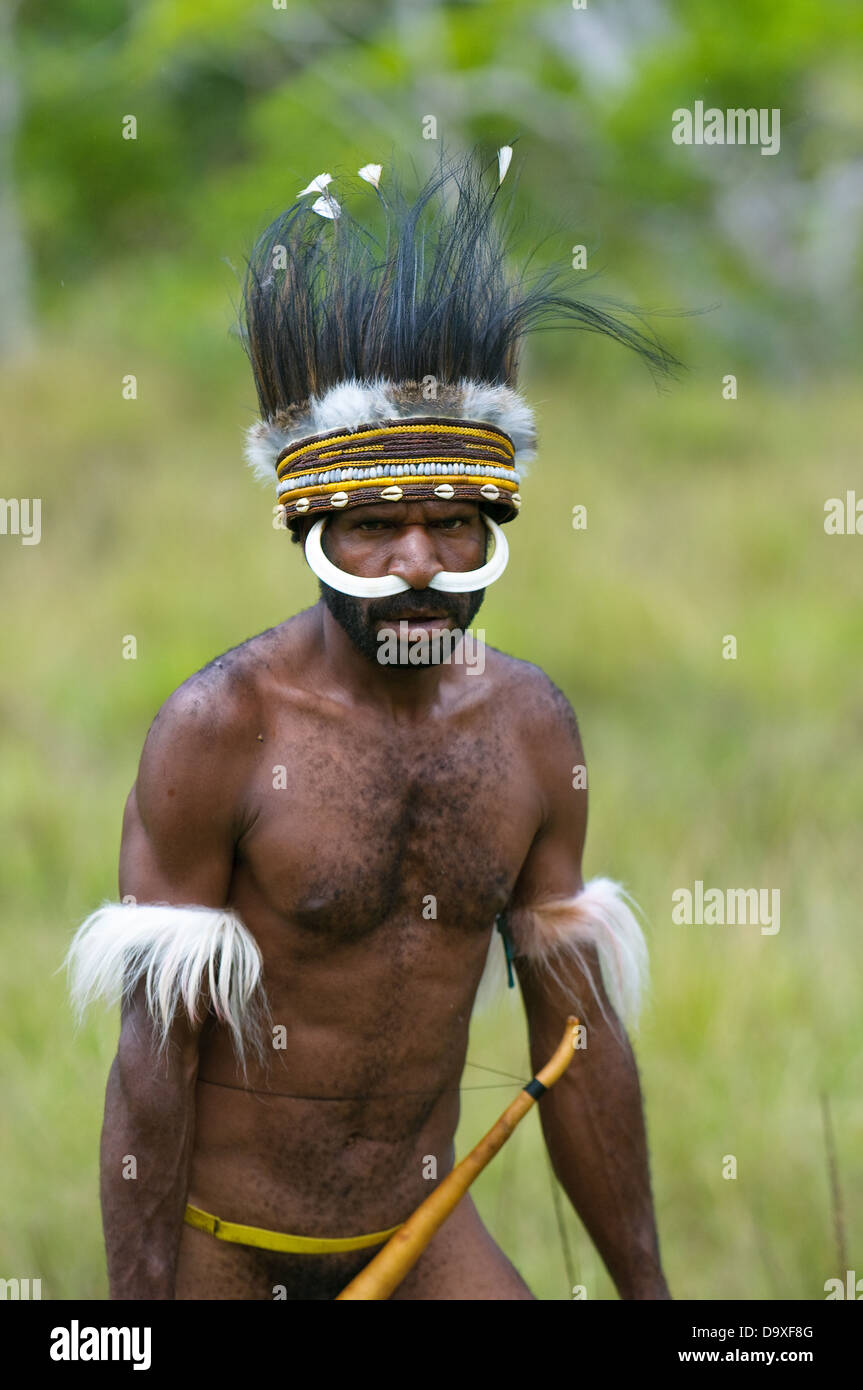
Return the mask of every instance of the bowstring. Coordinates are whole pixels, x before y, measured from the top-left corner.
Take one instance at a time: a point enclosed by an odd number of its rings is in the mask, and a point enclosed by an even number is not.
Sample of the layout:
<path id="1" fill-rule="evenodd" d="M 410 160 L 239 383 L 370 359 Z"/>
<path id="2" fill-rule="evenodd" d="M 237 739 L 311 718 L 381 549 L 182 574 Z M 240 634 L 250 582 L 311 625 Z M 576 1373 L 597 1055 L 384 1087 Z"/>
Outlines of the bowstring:
<path id="1" fill-rule="evenodd" d="M 447 1094 L 495 1089 L 509 1089 L 514 1085 L 525 1086 L 527 1082 L 512 1073 L 467 1059 L 463 1065 L 508 1078 L 502 1082 L 448 1088 L 441 1092 L 435 1090 L 405 1090 L 369 1096 L 339 1097 L 303 1096 L 292 1093 L 271 1090 L 265 1091 L 199 1077 L 201 1083 L 256 1095 L 270 1095 L 278 1097 L 315 1101 L 357 1101 L 394 1098 L 413 1095 Z M 553 1207 L 570 1294 L 576 1283 L 573 1257 L 565 1224 L 560 1191 L 547 1147 L 543 1142 L 549 1174 Z"/>
<path id="2" fill-rule="evenodd" d="M 549 1175 L 553 1205 L 561 1246 L 563 1259 L 569 1290 L 568 1298 L 572 1297 L 572 1291 L 577 1282 L 575 1275 L 575 1267 L 568 1235 L 565 1224 L 559 1183 L 554 1172 L 553 1165 L 546 1145 L 544 1145 Z"/>
<path id="3" fill-rule="evenodd" d="M 510 1078 L 513 1083 L 517 1083 L 523 1086 L 528 1084 L 532 1078 L 525 1079 L 503 1070 L 485 1065 L 473 1062 L 467 1059 L 464 1066 L 469 1066 Z M 480 1088 L 471 1088 L 475 1090 Z"/>
<path id="4" fill-rule="evenodd" d="M 341 1103 L 372 1101 L 412 1096 L 442 1095 L 494 1089 L 510 1089 L 515 1085 L 523 1086 L 527 1083 L 518 1078 L 508 1081 L 448 1088 L 412 1089 L 381 1093 L 344 1096 L 327 1096 L 293 1093 L 276 1090 L 245 1087 L 236 1084 L 212 1080 L 204 1077 L 198 1077 L 198 1081 L 208 1085 L 258 1096 L 295 1099 L 307 1101 Z"/>
<path id="5" fill-rule="evenodd" d="M 505 1082 L 444 1088 L 441 1092 L 438 1088 L 401 1090 L 385 1093 L 377 1093 L 343 1097 L 308 1095 L 303 1095 L 276 1090 L 245 1087 L 230 1083 L 215 1081 L 202 1077 L 197 1078 L 204 1084 L 235 1090 L 257 1095 L 270 1095 L 278 1097 L 314 1101 L 350 1102 L 395 1098 L 416 1095 L 447 1094 L 494 1089 L 507 1089 L 513 1085 L 526 1086 L 529 1081 L 510 1072 L 483 1064 L 479 1064 L 467 1059 L 463 1065 L 508 1078 Z"/>
<path id="6" fill-rule="evenodd" d="M 550 1183 L 552 1203 L 560 1243 L 563 1262 L 568 1284 L 567 1302 L 572 1295 L 571 1291 L 576 1284 L 575 1271 L 575 1264 L 565 1222 L 560 1186 L 557 1180 L 543 1131 L 542 1144 L 548 1169 Z"/>

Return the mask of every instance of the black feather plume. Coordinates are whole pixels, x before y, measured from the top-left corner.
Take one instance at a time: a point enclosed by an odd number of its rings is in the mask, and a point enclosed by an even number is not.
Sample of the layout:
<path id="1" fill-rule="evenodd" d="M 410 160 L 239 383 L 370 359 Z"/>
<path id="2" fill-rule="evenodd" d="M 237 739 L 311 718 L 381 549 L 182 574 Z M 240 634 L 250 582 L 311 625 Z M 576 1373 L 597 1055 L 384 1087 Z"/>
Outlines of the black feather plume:
<path id="1" fill-rule="evenodd" d="M 332 221 L 312 212 L 312 194 L 283 211 L 259 238 L 247 262 L 240 332 L 252 366 L 261 412 L 265 418 L 299 405 L 349 377 L 418 383 L 429 374 L 441 384 L 469 380 L 515 386 L 520 341 L 536 328 L 567 327 L 610 336 L 638 353 L 656 374 L 667 375 L 680 365 L 649 330 L 608 309 L 565 293 L 562 269 L 516 274 L 509 272 L 506 218 L 499 214 L 497 180 L 475 154 L 442 164 L 411 201 L 386 169 L 383 192 L 373 195 L 367 183 L 357 188 L 376 202 L 367 226 L 351 216 L 339 179 L 332 186 L 342 212 Z"/>

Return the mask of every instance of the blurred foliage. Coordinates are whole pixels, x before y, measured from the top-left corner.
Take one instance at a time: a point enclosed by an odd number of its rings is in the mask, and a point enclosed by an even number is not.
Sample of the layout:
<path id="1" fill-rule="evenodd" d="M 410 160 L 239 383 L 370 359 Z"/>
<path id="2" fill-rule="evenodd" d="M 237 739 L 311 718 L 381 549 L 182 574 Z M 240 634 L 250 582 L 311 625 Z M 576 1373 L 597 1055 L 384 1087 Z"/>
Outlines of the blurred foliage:
<path id="1" fill-rule="evenodd" d="M 426 172 L 443 145 L 453 151 L 478 141 L 489 149 L 516 136 L 524 248 L 547 232 L 543 255 L 569 264 L 573 244 L 585 243 L 604 290 L 651 309 L 717 308 L 694 335 L 690 321 L 669 320 L 663 331 L 688 360 L 705 351 L 792 376 L 858 352 L 863 260 L 863 9 L 851 0 L 607 0 L 581 11 L 545 0 L 310 4 L 261 0 L 73 0 L 58 9 L 23 0 L 16 29 L 23 110 L 17 157 L 20 202 L 44 308 L 126 342 L 199 357 L 228 324 L 220 309 L 233 281 L 220 262 L 240 267 L 253 238 L 317 171 L 352 171 L 371 158 Z M 679 147 L 671 141 L 671 112 L 700 98 L 707 106 L 781 109 L 781 151 L 771 158 L 754 147 Z M 121 139 L 121 122 L 130 113 L 139 121 L 136 141 Z M 422 139 L 422 117 L 437 118 L 439 141 Z M 557 357 L 565 349 L 555 340 L 540 349 Z"/>

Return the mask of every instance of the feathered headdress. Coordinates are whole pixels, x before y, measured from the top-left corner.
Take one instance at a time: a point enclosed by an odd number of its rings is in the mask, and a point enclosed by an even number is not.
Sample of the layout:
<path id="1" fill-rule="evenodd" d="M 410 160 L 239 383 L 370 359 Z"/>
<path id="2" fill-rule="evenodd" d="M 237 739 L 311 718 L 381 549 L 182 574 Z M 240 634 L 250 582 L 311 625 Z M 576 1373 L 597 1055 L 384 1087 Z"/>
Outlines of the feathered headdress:
<path id="1" fill-rule="evenodd" d="M 244 289 L 242 336 L 252 366 L 262 419 L 247 431 L 246 456 L 259 478 L 275 479 L 288 524 L 305 514 L 388 500 L 471 498 L 500 522 L 514 518 L 520 505 L 518 462 L 534 456 L 536 440 L 533 412 L 516 388 L 519 344 L 534 327 L 568 326 L 613 337 L 642 355 L 653 369 L 666 373 L 676 361 L 652 336 L 611 313 L 564 293 L 559 271 L 513 277 L 506 268 L 506 239 L 496 212 L 497 195 L 513 151 L 506 146 L 498 154 L 498 179 L 491 180 L 475 155 L 442 165 L 411 202 L 393 179 L 381 180 L 381 165 L 366 165 L 358 175 L 376 190 L 376 215 L 368 226 L 353 217 L 334 194 L 331 174 L 318 175 L 262 234 L 250 255 Z"/>

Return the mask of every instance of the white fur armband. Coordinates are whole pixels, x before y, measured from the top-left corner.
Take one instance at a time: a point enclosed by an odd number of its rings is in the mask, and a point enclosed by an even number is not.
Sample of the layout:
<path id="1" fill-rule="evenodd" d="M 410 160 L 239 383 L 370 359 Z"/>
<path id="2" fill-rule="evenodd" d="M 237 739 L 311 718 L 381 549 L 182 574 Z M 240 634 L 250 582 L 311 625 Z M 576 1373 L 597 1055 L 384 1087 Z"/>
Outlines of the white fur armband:
<path id="1" fill-rule="evenodd" d="M 595 878 L 587 883 L 580 893 L 570 897 L 550 899 L 533 907 L 514 910 L 510 920 L 515 953 L 548 971 L 562 985 L 566 962 L 572 962 L 585 974 L 595 995 L 600 998 L 582 947 L 594 946 L 598 954 L 603 984 L 616 1013 L 624 1021 L 637 1022 L 648 976 L 648 953 L 642 930 L 627 901 L 633 901 L 620 884 L 606 878 Z"/>
<path id="2" fill-rule="evenodd" d="M 166 1048 L 170 1026 L 180 1002 L 193 1024 L 201 1021 L 206 1010 L 201 986 L 208 985 L 209 1004 L 219 1022 L 229 1027 L 238 1059 L 245 1065 L 245 1046 L 261 1052 L 260 1028 L 264 1004 L 261 984 L 262 960 L 258 945 L 239 917 L 231 909 L 161 904 L 131 904 L 105 903 L 80 926 L 65 957 L 70 979 L 70 992 L 79 1020 L 90 1003 L 101 997 L 110 1005 L 130 996 L 141 981 L 145 982 L 147 1007 L 158 1031 L 160 1049 Z"/>

